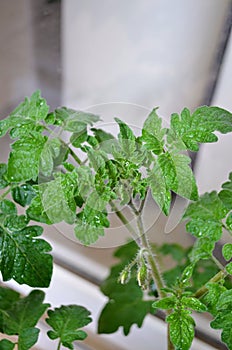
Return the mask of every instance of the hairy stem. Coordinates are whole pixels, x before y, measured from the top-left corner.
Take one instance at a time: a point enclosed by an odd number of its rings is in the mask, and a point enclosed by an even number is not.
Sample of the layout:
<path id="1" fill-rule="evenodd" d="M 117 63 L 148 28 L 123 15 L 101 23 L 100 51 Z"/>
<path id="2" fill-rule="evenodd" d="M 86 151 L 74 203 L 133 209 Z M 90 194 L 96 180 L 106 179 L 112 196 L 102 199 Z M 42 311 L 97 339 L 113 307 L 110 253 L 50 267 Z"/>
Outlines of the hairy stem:
<path id="1" fill-rule="evenodd" d="M 208 281 L 208 283 L 211 282 L 218 282 L 226 276 L 228 274 L 224 271 L 220 271 Z M 205 284 L 204 286 L 197 290 L 194 296 L 194 297 L 199 299 L 200 298 L 206 293 L 208 292 L 208 289 Z"/>
<path id="2" fill-rule="evenodd" d="M 127 219 L 122 212 L 118 209 L 116 205 L 111 201 L 110 204 L 112 209 L 120 220 L 126 227 L 131 234 L 133 238 L 136 242 L 137 244 L 138 236 L 138 235 L 136 231 L 131 225 Z"/>
<path id="3" fill-rule="evenodd" d="M 163 279 L 162 280 L 162 275 L 159 268 L 159 265 L 154 255 L 150 246 L 149 241 L 147 237 L 145 232 L 141 215 L 139 215 L 137 219 L 137 222 L 140 234 L 141 234 L 142 244 L 148 253 L 147 259 L 151 269 L 152 273 L 153 281 L 155 282 L 158 293 L 160 297 L 160 298 L 164 298 L 167 294 L 162 290 L 165 286 Z M 173 350 L 175 349 L 171 341 L 170 336 L 170 326 L 168 323 L 167 334 L 167 349 L 169 350 Z M 168 310 L 166 314 L 169 314 Z"/>
<path id="4" fill-rule="evenodd" d="M 147 260 L 150 266 L 153 279 L 156 285 L 157 290 L 160 297 L 162 298 L 166 296 L 166 293 L 162 290 L 165 286 L 162 277 L 157 260 L 156 260 L 151 248 L 145 232 L 141 216 L 140 214 L 137 218 L 137 222 L 141 239 L 143 249 L 144 248 L 146 248 L 147 254 Z"/>
<path id="5" fill-rule="evenodd" d="M 160 270 L 159 265 L 152 251 L 148 238 L 147 238 L 142 219 L 142 213 L 145 203 L 145 199 L 143 199 L 139 212 L 130 202 L 130 207 L 135 215 L 136 217 L 139 234 L 136 231 L 130 224 L 127 219 L 114 203 L 111 202 L 111 206 L 120 220 L 127 228 L 132 235 L 140 249 L 143 248 L 146 250 L 147 257 L 147 261 L 151 270 L 153 280 L 156 286 L 160 298 L 166 297 L 166 293 L 162 290 L 165 287 Z M 168 324 L 167 333 L 167 350 L 174 350 L 174 347 L 171 341 L 170 336 L 170 330 Z"/>

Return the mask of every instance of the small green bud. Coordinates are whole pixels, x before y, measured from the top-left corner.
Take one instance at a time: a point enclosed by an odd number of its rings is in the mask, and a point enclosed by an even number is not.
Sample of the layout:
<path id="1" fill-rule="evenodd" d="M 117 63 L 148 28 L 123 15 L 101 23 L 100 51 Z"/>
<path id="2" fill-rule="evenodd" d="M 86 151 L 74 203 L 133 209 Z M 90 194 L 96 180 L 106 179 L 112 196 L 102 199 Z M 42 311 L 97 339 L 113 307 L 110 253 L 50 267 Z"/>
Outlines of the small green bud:
<path id="1" fill-rule="evenodd" d="M 123 285 L 128 283 L 131 277 L 131 272 L 129 268 L 127 266 L 120 274 L 119 280 L 122 285 L 123 283 Z"/>
<path id="2" fill-rule="evenodd" d="M 144 263 L 140 266 L 139 266 L 137 274 L 137 279 L 138 283 L 141 288 L 145 289 L 147 288 L 148 276 L 148 272 L 147 267 L 145 263 Z"/>

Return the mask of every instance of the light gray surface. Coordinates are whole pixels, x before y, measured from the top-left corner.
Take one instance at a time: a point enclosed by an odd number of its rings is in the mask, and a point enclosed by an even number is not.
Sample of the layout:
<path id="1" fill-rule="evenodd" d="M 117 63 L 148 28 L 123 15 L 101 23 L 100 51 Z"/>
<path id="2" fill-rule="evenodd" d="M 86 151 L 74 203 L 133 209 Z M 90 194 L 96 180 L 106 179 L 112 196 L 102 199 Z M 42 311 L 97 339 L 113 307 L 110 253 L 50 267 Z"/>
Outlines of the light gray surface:
<path id="1" fill-rule="evenodd" d="M 212 78 L 212 68 L 221 38 L 221 33 L 230 2 L 226 0 L 173 0 L 145 0 L 125 1 L 101 0 L 96 2 L 83 0 L 64 0 L 62 13 L 63 23 L 62 33 L 63 73 L 63 103 L 71 105 L 75 107 L 84 108 L 97 104 L 117 102 L 142 105 L 149 109 L 159 105 L 161 115 L 168 119 L 171 113 L 178 112 L 186 106 L 191 109 L 202 103 L 206 89 Z M 134 116 L 134 110 L 126 110 L 122 117 L 134 125 L 141 127 L 142 118 Z M 111 121 L 117 110 L 113 104 L 104 117 L 104 121 Z"/>

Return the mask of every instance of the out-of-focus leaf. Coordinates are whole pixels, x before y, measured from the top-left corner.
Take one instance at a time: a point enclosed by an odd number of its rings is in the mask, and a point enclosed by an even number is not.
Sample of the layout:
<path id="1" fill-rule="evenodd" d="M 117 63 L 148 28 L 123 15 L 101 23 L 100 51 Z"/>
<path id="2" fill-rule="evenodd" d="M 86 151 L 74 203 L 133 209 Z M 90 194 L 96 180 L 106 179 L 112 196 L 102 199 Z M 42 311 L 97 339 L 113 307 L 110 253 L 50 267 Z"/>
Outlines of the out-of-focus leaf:
<path id="1" fill-rule="evenodd" d="M 81 306 L 75 305 L 68 305 L 66 306 L 62 306 L 53 310 L 48 310 L 48 317 L 46 320 L 47 324 L 52 327 L 52 330 L 49 330 L 48 333 L 49 338 L 54 340 L 58 338 L 63 346 L 69 349 L 74 349 L 73 342 L 77 340 L 84 340 L 87 335 L 84 331 L 78 329 L 88 325 L 92 320 L 90 316 L 90 312 L 85 308 Z"/>

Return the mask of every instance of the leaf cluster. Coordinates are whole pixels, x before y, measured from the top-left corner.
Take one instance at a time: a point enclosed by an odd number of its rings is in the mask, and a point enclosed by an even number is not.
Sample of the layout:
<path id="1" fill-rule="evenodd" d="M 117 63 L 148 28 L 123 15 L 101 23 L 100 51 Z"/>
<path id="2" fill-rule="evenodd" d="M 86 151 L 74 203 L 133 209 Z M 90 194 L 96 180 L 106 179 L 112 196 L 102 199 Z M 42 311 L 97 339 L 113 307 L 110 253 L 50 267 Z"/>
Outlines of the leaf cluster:
<path id="1" fill-rule="evenodd" d="M 45 293 L 40 290 L 32 290 L 29 295 L 24 297 L 20 297 L 19 293 L 11 289 L 3 287 L 0 287 L 0 332 L 10 336 L 14 336 L 17 337 L 17 343 L 7 339 L 2 339 L 0 342 L 0 349 L 5 350 L 14 350 L 16 343 L 18 350 L 26 350 L 31 349 L 38 339 L 40 329 L 36 326 L 41 317 L 50 306 L 50 304 L 44 302 Z M 63 305 L 58 308 L 48 310 L 47 315 L 46 322 L 52 329 L 47 332 L 49 338 L 53 340 L 58 339 L 60 344 L 69 349 L 74 349 L 73 342 L 77 340 L 84 340 L 87 335 L 85 332 L 79 329 L 89 324 L 92 320 L 89 316 L 90 312 L 82 306 L 74 305 L 63 306 Z"/>
<path id="2" fill-rule="evenodd" d="M 62 107 L 51 112 L 45 100 L 37 90 L 30 98 L 26 98 L 8 117 L 0 121 L 0 138 L 8 133 L 12 141 L 8 161 L 0 164 L 0 188 L 3 192 L 0 197 L 0 270 L 4 281 L 11 280 L 34 287 L 48 287 L 52 276 L 51 246 L 41 237 L 43 230 L 40 226 L 30 224 L 30 220 L 49 225 L 62 222 L 72 225 L 75 237 L 85 245 L 94 244 L 110 225 L 108 210 L 113 209 L 120 218 L 118 207 L 128 206 L 135 216 L 141 215 L 147 192 L 151 191 L 153 199 L 165 215 L 169 214 L 173 193 L 192 201 L 185 212 L 184 219 L 188 220 L 186 228 L 196 239 L 193 249 L 186 250 L 174 244 L 156 247 L 156 252 L 165 255 L 170 254 L 177 264 L 172 270 L 163 272 L 166 287 L 163 292 L 165 297 L 155 302 L 153 306 L 167 310 L 171 341 L 177 349 L 189 350 L 194 335 L 194 321 L 191 315 L 192 310 L 202 312 L 208 310 L 215 317 L 210 326 L 222 329 L 222 340 L 231 348 L 231 295 L 223 283 L 225 277 L 232 274 L 232 243 L 226 243 L 222 248 L 222 254 L 226 262 L 223 271 L 223 279 L 218 282 L 208 280 L 219 271 L 213 260 L 213 254 L 216 243 L 220 240 L 224 229 L 232 233 L 232 172 L 220 192 L 207 193 L 199 197 L 196 182 L 191 167 L 191 161 L 188 152 L 198 152 L 199 144 L 218 141 L 215 132 L 227 133 L 232 131 L 232 114 L 222 108 L 205 106 L 198 108 L 192 113 L 186 108 L 179 114 L 172 114 L 169 128 L 164 128 L 155 108 L 145 120 L 140 136 L 136 136 L 131 128 L 119 118 L 115 118 L 119 132 L 116 137 L 96 126 L 100 119 L 97 115 Z M 124 334 L 128 334 L 133 324 L 141 327 L 146 314 L 153 312 L 151 298 L 158 296 L 158 286 L 152 281 L 148 255 L 152 258 L 153 248 L 138 249 L 135 242 L 117 250 L 115 254 L 121 261 L 111 269 L 109 277 L 102 283 L 101 290 L 109 299 L 99 318 L 99 332 L 112 333 L 122 326 Z M 42 291 L 34 291 L 24 298 L 12 291 L 1 289 L 0 310 L 0 330 L 6 334 L 18 336 L 18 346 L 20 350 L 29 349 L 37 340 L 39 331 L 35 326 L 49 305 L 43 303 L 44 295 Z M 47 334 L 52 339 L 59 339 L 58 348 L 62 345 L 72 350 L 74 340 L 83 340 L 87 334 L 80 329 L 91 321 L 88 310 L 78 305 L 68 305 L 48 311 L 47 323 L 53 328 Z M 14 348 L 15 344 L 5 339 L 0 342 L 0 347 L 7 350 Z M 204 292 L 201 302 L 194 293 L 203 286 Z M 21 207 L 19 215 L 16 205 Z M 150 286 L 145 295 L 144 289 Z"/>

